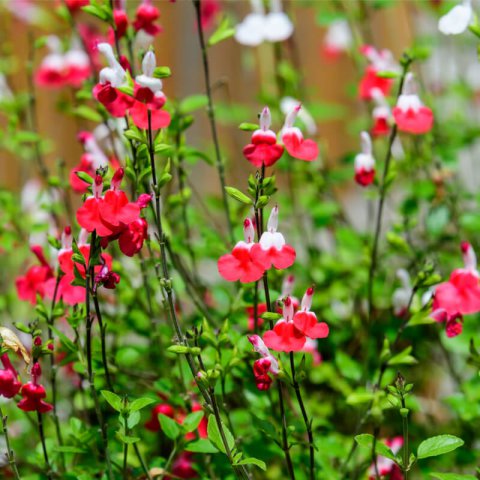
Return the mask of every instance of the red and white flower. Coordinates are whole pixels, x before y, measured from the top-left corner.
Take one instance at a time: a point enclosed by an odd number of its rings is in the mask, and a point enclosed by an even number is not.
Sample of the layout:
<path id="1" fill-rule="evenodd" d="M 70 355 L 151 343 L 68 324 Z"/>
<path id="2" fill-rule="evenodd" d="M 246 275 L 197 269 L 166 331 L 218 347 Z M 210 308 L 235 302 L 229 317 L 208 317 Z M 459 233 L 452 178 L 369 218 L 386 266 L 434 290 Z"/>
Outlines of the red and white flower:
<path id="1" fill-rule="evenodd" d="M 409 273 L 404 269 L 399 269 L 396 273 L 397 277 L 400 281 L 401 287 L 396 289 L 393 294 L 392 301 L 394 314 L 398 317 L 401 317 L 408 313 L 407 311 L 411 297 L 412 293 L 412 288 Z"/>
<path id="2" fill-rule="evenodd" d="M 440 32 L 446 35 L 455 35 L 460 34 L 467 30 L 467 29 L 474 19 L 474 14 L 471 0 L 462 0 L 459 4 L 455 6 L 447 13 L 440 18 L 438 24 L 438 28 Z"/>
<path id="3" fill-rule="evenodd" d="M 384 95 L 380 89 L 374 88 L 371 92 L 371 96 L 374 101 L 376 106 L 373 108 L 372 115 L 374 124 L 371 130 L 371 134 L 375 137 L 385 136 L 390 133 L 390 124 L 392 120 L 392 115 L 390 107 L 387 102 Z"/>
<path id="4" fill-rule="evenodd" d="M 301 108 L 301 104 L 298 104 L 287 114 L 282 131 L 282 141 L 288 153 L 295 158 L 306 161 L 312 161 L 316 159 L 319 153 L 318 146 L 312 139 L 304 139 L 302 132 L 298 127 L 293 126 Z"/>
<path id="5" fill-rule="evenodd" d="M 296 253 L 293 247 L 287 244 L 283 235 L 277 231 L 278 225 L 278 206 L 275 206 L 272 210 L 267 225 L 267 230 L 262 235 L 258 243 L 251 248 L 251 255 L 259 264 L 263 265 L 264 271 L 272 267 L 279 269 L 285 269 L 291 266 L 295 262 Z"/>
<path id="6" fill-rule="evenodd" d="M 428 132 L 432 129 L 434 118 L 431 109 L 425 107 L 419 97 L 415 92 L 415 85 L 412 72 L 409 72 L 406 76 L 402 93 L 399 97 L 396 105 L 393 110 L 393 116 L 399 131 L 414 134 L 423 134 Z"/>
<path id="7" fill-rule="evenodd" d="M 355 176 L 355 181 L 361 186 L 365 187 L 373 183 L 375 176 L 375 160 L 372 154 L 372 144 L 370 136 L 367 132 L 361 132 L 361 140 L 362 152 L 356 155 L 354 160 Z"/>
<path id="8" fill-rule="evenodd" d="M 253 165 L 258 168 L 263 167 L 261 166 L 269 167 L 275 164 L 282 156 L 284 149 L 282 145 L 278 144 L 276 134 L 270 129 L 271 121 L 271 116 L 269 108 L 265 107 L 260 115 L 260 129 L 255 130 L 252 135 L 251 144 L 246 145 L 243 150 L 243 153 L 246 159 Z"/>
<path id="9" fill-rule="evenodd" d="M 397 464 L 389 458 L 378 455 L 376 459 L 376 469 L 374 464 L 371 465 L 368 470 L 369 480 L 375 480 L 377 477 L 377 471 L 382 479 L 389 480 L 403 480 L 403 475 Z M 391 439 L 387 439 L 385 443 L 395 455 L 399 452 L 403 445 L 403 439 L 400 435 Z"/>
<path id="10" fill-rule="evenodd" d="M 223 255 L 217 262 L 218 271 L 223 278 L 228 281 L 239 281 L 242 283 L 247 283 L 254 282 L 260 279 L 263 275 L 265 268 L 262 262 L 252 255 L 252 249 L 255 245 L 254 238 L 255 233 L 252 221 L 248 217 L 244 222 L 244 235 L 245 241 L 239 241 L 235 246 L 230 254 Z"/>
<path id="11" fill-rule="evenodd" d="M 293 322 L 296 328 L 306 336 L 313 339 L 326 338 L 329 333 L 329 326 L 324 322 L 318 322 L 315 312 L 310 311 L 314 291 L 314 287 L 309 287 L 303 297 L 300 309 L 293 317 Z"/>
<path id="12" fill-rule="evenodd" d="M 268 348 L 263 341 L 258 335 L 253 335 L 248 337 L 248 339 L 253 346 L 255 351 L 261 355 L 261 358 L 255 361 L 253 366 L 253 370 L 257 387 L 260 390 L 268 390 L 272 382 L 272 380 L 269 374 L 277 375 L 279 372 L 279 366 L 278 361 L 270 352 Z"/>
<path id="13" fill-rule="evenodd" d="M 322 53 L 328 59 L 334 60 L 338 58 L 344 53 L 349 51 L 353 43 L 353 39 L 351 30 L 346 20 L 336 20 L 329 25 L 323 40 Z"/>

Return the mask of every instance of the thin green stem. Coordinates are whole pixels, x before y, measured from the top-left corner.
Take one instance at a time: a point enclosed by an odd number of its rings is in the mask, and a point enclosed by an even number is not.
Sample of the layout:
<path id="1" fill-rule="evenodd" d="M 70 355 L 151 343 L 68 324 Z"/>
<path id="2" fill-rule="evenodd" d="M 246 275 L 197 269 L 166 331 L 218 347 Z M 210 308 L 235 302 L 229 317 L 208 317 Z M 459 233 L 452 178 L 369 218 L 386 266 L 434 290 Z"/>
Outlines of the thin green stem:
<path id="1" fill-rule="evenodd" d="M 8 417 L 4 415 L 0 404 L 0 415 L 2 419 L 2 432 L 4 436 L 7 450 L 7 454 L 8 462 L 15 476 L 15 480 L 20 480 L 21 478 L 17 467 L 15 458 L 14 453 L 11 447 L 10 442 L 8 431 L 7 423 Z"/>
<path id="2" fill-rule="evenodd" d="M 52 471 L 47 451 L 45 438 L 43 422 L 43 418 L 41 413 L 37 411 L 38 428 L 39 434 L 41 441 L 44 458 L 46 470 L 46 475 L 49 480 L 53 479 L 52 478 Z"/>
<path id="3" fill-rule="evenodd" d="M 233 227 L 232 225 L 228 200 L 225 188 L 226 185 L 223 161 L 221 157 L 220 149 L 217 130 L 213 102 L 210 79 L 209 62 L 208 63 L 207 47 L 205 42 L 203 28 L 201 18 L 201 0 L 193 0 L 196 13 L 197 27 L 201 50 L 208 103 L 207 111 L 215 150 L 216 164 L 221 187 L 223 204 L 226 217 L 230 240 L 233 245 L 234 242 Z"/>
<path id="4" fill-rule="evenodd" d="M 300 386 L 297 380 L 296 375 L 295 367 L 294 356 L 293 352 L 290 352 L 290 363 L 293 385 L 298 403 L 300 408 L 306 429 L 309 443 L 309 479 L 314 480 L 315 478 L 314 443 L 313 433 L 312 428 L 312 421 L 308 417 L 302 396 Z"/>
<path id="5" fill-rule="evenodd" d="M 148 480 L 152 480 L 148 467 L 140 451 L 137 443 L 134 443 L 133 445 L 135 453 L 137 457 Z"/>
<path id="6" fill-rule="evenodd" d="M 404 475 L 404 480 L 408 480 L 409 466 L 409 441 L 408 418 L 408 411 L 406 414 L 402 414 L 402 420 L 403 442 L 403 451 L 402 449 L 403 457 L 403 468 L 402 468 Z M 405 395 L 401 395 L 401 401 L 402 409 L 406 410 Z"/>

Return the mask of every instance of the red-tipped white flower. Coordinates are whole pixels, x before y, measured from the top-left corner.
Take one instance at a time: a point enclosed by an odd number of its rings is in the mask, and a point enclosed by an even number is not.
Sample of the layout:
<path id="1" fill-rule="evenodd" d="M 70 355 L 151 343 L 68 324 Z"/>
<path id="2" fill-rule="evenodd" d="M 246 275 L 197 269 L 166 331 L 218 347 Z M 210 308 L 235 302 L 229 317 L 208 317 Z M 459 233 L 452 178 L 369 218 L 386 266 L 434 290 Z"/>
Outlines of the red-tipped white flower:
<path id="1" fill-rule="evenodd" d="M 252 345 L 255 351 L 256 352 L 261 355 L 262 358 L 270 359 L 270 364 L 269 371 L 276 376 L 279 372 L 279 365 L 277 359 L 272 355 L 260 336 L 256 335 L 252 335 L 248 337 L 248 339 Z"/>
<path id="2" fill-rule="evenodd" d="M 58 37 L 53 35 L 47 37 L 46 45 L 50 52 L 43 59 L 39 68 L 36 73 L 35 78 L 37 84 L 46 87 L 55 88 L 63 86 L 66 80 L 65 73 L 66 64 L 64 56 L 62 53 L 61 43 Z"/>
<path id="3" fill-rule="evenodd" d="M 282 132 L 282 141 L 284 144 L 285 148 L 290 155 L 295 158 L 306 161 L 314 161 L 318 156 L 319 151 L 316 142 L 310 139 L 304 139 L 302 132 L 298 127 L 294 127 L 295 121 L 301 108 L 301 104 L 298 104 L 287 114 Z"/>
<path id="4" fill-rule="evenodd" d="M 109 66 L 104 68 L 100 71 L 99 78 L 100 84 L 104 85 L 108 83 L 114 88 L 120 87 L 125 83 L 126 73 L 124 69 L 117 60 L 113 52 L 111 45 L 107 43 L 99 43 L 97 47 L 98 51 L 102 53 L 105 57 L 107 61 Z"/>
<path id="5" fill-rule="evenodd" d="M 267 230 L 262 235 L 258 244 L 254 245 L 251 252 L 252 258 L 262 265 L 265 270 L 274 267 L 278 269 L 285 269 L 289 267 L 294 263 L 296 255 L 294 248 L 287 244 L 283 235 L 277 231 L 278 225 L 278 206 L 275 206 L 272 210 L 267 225 Z"/>
<path id="6" fill-rule="evenodd" d="M 371 134 L 375 137 L 384 136 L 388 135 L 390 131 L 390 124 L 392 116 L 390 107 L 387 102 L 385 97 L 381 90 L 377 88 L 373 88 L 371 92 L 372 99 L 374 100 L 376 106 L 373 108 L 372 115 L 374 124 L 371 130 Z"/>
<path id="7" fill-rule="evenodd" d="M 347 21 L 345 20 L 338 20 L 333 22 L 329 25 L 324 38 L 322 50 L 326 58 L 332 59 L 336 59 L 346 52 L 352 47 L 353 41 L 352 33 Z"/>
<path id="8" fill-rule="evenodd" d="M 296 328 L 306 336 L 313 339 L 324 338 L 328 336 L 329 332 L 329 326 L 324 322 L 318 322 L 317 318 L 315 313 L 310 311 L 314 291 L 314 287 L 309 287 L 303 297 L 300 309 L 293 317 L 293 322 Z"/>
<path id="9" fill-rule="evenodd" d="M 447 13 L 440 18 L 438 24 L 438 28 L 440 32 L 446 35 L 455 35 L 463 33 L 466 30 L 473 20 L 474 14 L 471 3 L 471 0 L 462 0 L 462 2 L 454 7 Z"/>
<path id="10" fill-rule="evenodd" d="M 375 160 L 372 154 L 372 144 L 370 136 L 367 132 L 361 132 L 361 140 L 362 152 L 356 155 L 354 162 L 355 174 L 355 181 L 360 185 L 365 187 L 373 183 L 375 175 Z"/>
<path id="11" fill-rule="evenodd" d="M 425 107 L 419 97 L 415 92 L 416 91 L 413 75 L 410 71 L 406 76 L 402 93 L 399 97 L 396 106 L 393 110 L 393 116 L 398 127 L 399 131 L 415 134 L 423 134 L 429 132 L 433 125 L 433 113 L 429 108 Z"/>
<path id="12" fill-rule="evenodd" d="M 283 146 L 277 144 L 277 138 L 275 133 L 270 129 L 271 121 L 271 115 L 268 107 L 264 107 L 260 115 L 260 129 L 255 130 L 251 139 L 251 144 L 244 146 L 243 153 L 246 159 L 256 167 L 259 168 L 263 166 L 268 167 L 274 165 L 279 158 L 283 155 Z"/>
<path id="13" fill-rule="evenodd" d="M 253 247 L 256 246 L 254 239 L 255 234 L 253 224 L 248 217 L 244 222 L 244 235 L 245 241 L 239 241 L 235 246 L 230 254 L 223 255 L 217 262 L 218 271 L 223 278 L 228 281 L 239 281 L 243 283 L 248 283 L 256 281 L 260 279 L 265 271 L 265 267 L 252 253 Z"/>

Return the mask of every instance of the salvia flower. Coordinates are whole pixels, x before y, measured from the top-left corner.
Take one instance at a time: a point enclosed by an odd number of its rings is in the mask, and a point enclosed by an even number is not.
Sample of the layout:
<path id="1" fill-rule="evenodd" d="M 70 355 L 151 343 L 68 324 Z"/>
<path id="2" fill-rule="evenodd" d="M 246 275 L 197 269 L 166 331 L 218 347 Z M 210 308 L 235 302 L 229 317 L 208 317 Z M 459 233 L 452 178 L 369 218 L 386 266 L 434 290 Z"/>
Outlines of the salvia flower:
<path id="1" fill-rule="evenodd" d="M 374 123 L 371 130 L 372 137 L 379 137 L 388 135 L 390 132 L 390 124 L 392 119 L 392 115 L 390 107 L 387 102 L 385 97 L 381 90 L 377 88 L 373 88 L 371 92 L 372 98 L 376 105 L 372 112 L 372 116 Z"/>
<path id="2" fill-rule="evenodd" d="M 262 0 L 250 0 L 252 11 L 236 26 L 235 33 L 235 39 L 241 44 L 247 46 L 259 46 L 263 41 L 278 42 L 286 40 L 292 35 L 294 27 L 290 19 L 282 10 L 281 0 L 270 0 L 270 12 L 266 15 Z"/>
<path id="3" fill-rule="evenodd" d="M 306 337 L 301 331 L 297 329 L 293 321 L 294 313 L 294 308 L 290 297 L 286 297 L 284 300 L 283 311 L 283 317 L 275 325 L 272 330 L 266 331 L 263 336 L 263 340 L 266 346 L 276 351 L 290 352 L 302 350 L 306 341 Z"/>
<path id="4" fill-rule="evenodd" d="M 246 159 L 253 165 L 258 168 L 263 167 L 261 166 L 269 167 L 275 164 L 282 156 L 284 149 L 282 145 L 278 144 L 276 134 L 270 129 L 271 121 L 271 116 L 269 108 L 265 107 L 260 115 L 260 129 L 255 130 L 252 135 L 251 144 L 246 145 L 243 150 L 243 153 Z"/>
<path id="5" fill-rule="evenodd" d="M 440 32 L 446 35 L 455 35 L 460 34 L 467 30 L 468 26 L 472 23 L 474 16 L 471 0 L 462 0 L 459 4 L 455 6 L 447 13 L 439 19 L 438 28 Z"/>
<path id="6" fill-rule="evenodd" d="M 329 25 L 323 40 L 322 53 L 328 59 L 334 60 L 338 58 L 344 53 L 349 51 L 353 43 L 353 38 L 351 30 L 346 20 L 338 20 L 333 22 Z"/>
<path id="7" fill-rule="evenodd" d="M 61 51 L 61 44 L 58 37 L 51 35 L 47 37 L 46 45 L 50 52 L 44 57 L 38 70 L 36 71 L 35 78 L 37 85 L 44 87 L 57 88 L 62 87 L 65 83 L 65 62 L 64 57 Z"/>
<path id="8" fill-rule="evenodd" d="M 396 289 L 393 294 L 392 301 L 393 305 L 393 309 L 395 316 L 400 317 L 404 316 L 407 312 L 407 311 L 412 293 L 412 288 L 409 273 L 404 269 L 399 269 L 396 273 L 397 278 L 401 281 L 401 287 Z"/>
<path id="9" fill-rule="evenodd" d="M 22 385 L 18 378 L 18 374 L 16 370 L 11 363 L 8 355 L 9 354 L 5 353 L 0 356 L 0 360 L 4 368 L 0 370 L 0 395 L 1 395 L 7 398 L 12 398 L 19 393 L 20 389 Z"/>
<path id="10" fill-rule="evenodd" d="M 23 397 L 17 405 L 22 411 L 36 411 L 39 413 L 47 413 L 53 409 L 54 406 L 44 401 L 46 397 L 46 392 L 44 387 L 38 383 L 39 378 L 41 375 L 41 369 L 40 365 L 37 361 L 32 367 L 31 372 L 31 381 L 23 385 L 20 392 Z"/>
<path id="11" fill-rule="evenodd" d="M 166 101 L 166 97 L 162 91 L 162 81 L 154 76 L 154 72 L 156 65 L 156 58 L 153 51 L 148 51 L 144 56 L 142 63 L 142 74 L 135 77 L 135 101 L 130 111 L 132 119 L 136 126 L 143 129 L 148 129 L 150 127 L 154 130 L 167 127 L 170 123 L 170 114 L 162 109 Z M 150 126 L 148 120 L 148 112 L 150 112 Z"/>
<path id="12" fill-rule="evenodd" d="M 155 37 L 157 35 L 162 31 L 162 27 L 156 22 L 160 16 L 160 11 L 152 4 L 152 0 L 143 0 L 136 10 L 136 15 L 133 24 L 134 29 L 138 32 L 141 31 L 151 37 Z"/>
<path id="13" fill-rule="evenodd" d="M 393 79 L 380 76 L 378 72 L 387 71 L 397 72 L 399 68 L 396 62 L 394 61 L 392 53 L 387 49 L 379 50 L 370 45 L 363 45 L 360 52 L 365 56 L 369 63 L 359 84 L 359 95 L 362 100 L 372 100 L 372 92 L 374 89 L 378 89 L 386 96 L 388 96 L 393 85 Z"/>
<path id="14" fill-rule="evenodd" d="M 460 269 L 455 269 L 451 274 L 449 280 L 436 286 L 434 294 L 431 316 L 437 321 L 446 323 L 447 334 L 449 337 L 457 335 L 462 332 L 462 316 L 480 312 L 480 295 L 479 274 L 477 270 L 476 259 L 475 253 L 471 245 L 467 242 L 462 242 L 461 247 L 464 260 L 464 268 Z"/>
<path id="15" fill-rule="evenodd" d="M 275 206 L 272 210 L 267 225 L 267 229 L 262 235 L 258 243 L 251 248 L 251 256 L 259 263 L 263 266 L 264 270 L 270 269 L 272 266 L 278 269 L 285 269 L 293 265 L 296 257 L 296 253 L 293 247 L 287 244 L 282 233 L 277 231 L 278 225 L 278 206 Z"/>
<path id="16" fill-rule="evenodd" d="M 295 158 L 306 161 L 312 161 L 316 159 L 319 153 L 318 146 L 313 140 L 304 138 L 300 128 L 293 126 L 301 108 L 301 104 L 297 104 L 286 116 L 285 121 L 282 131 L 282 141 L 288 153 Z"/>
<path id="17" fill-rule="evenodd" d="M 252 255 L 252 248 L 255 244 L 254 239 L 255 234 L 253 224 L 248 217 L 244 222 L 244 241 L 239 241 L 235 246 L 230 254 L 223 255 L 218 261 L 217 266 L 220 274 L 226 281 L 239 281 L 243 283 L 249 283 L 259 280 L 262 276 L 265 270 L 264 265 L 257 258 Z"/>
<path id="18" fill-rule="evenodd" d="M 375 160 L 372 154 L 372 144 L 370 136 L 367 132 L 361 132 L 361 140 L 362 152 L 356 155 L 354 160 L 355 176 L 355 181 L 361 186 L 365 187 L 373 183 L 375 176 Z"/>
<path id="19" fill-rule="evenodd" d="M 306 130 L 309 135 L 315 135 L 317 132 L 317 126 L 313 117 L 303 104 L 298 111 L 298 118 L 305 126 Z M 287 115 L 298 106 L 301 102 L 293 97 L 289 96 L 284 96 L 280 101 L 280 109 L 282 113 L 286 116 Z"/>
<path id="20" fill-rule="evenodd" d="M 304 295 L 299 311 L 294 314 L 293 321 L 295 327 L 307 337 L 314 339 L 325 338 L 329 335 L 329 326 L 324 322 L 318 322 L 315 312 L 310 311 L 314 291 L 314 287 L 309 287 Z"/>
<path id="21" fill-rule="evenodd" d="M 406 76 L 402 93 L 399 97 L 396 105 L 393 110 L 393 117 L 398 127 L 399 131 L 414 134 L 423 134 L 428 132 L 432 129 L 434 117 L 430 108 L 424 106 L 419 97 L 415 92 L 415 84 L 413 75 L 410 71 Z"/>

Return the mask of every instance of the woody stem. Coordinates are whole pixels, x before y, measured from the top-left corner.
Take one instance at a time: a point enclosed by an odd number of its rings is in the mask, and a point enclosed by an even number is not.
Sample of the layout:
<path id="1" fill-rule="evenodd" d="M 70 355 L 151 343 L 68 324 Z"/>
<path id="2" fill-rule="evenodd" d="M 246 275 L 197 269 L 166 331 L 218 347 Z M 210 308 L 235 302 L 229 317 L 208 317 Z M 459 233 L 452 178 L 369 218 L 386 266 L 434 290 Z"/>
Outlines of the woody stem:
<path id="1" fill-rule="evenodd" d="M 197 26 L 202 56 L 205 82 L 206 86 L 206 91 L 208 102 L 207 111 L 214 145 L 215 149 L 216 163 L 222 193 L 222 197 L 227 223 L 231 244 L 235 243 L 234 242 L 233 228 L 231 220 L 229 204 L 225 188 L 226 185 L 223 161 L 221 157 L 220 149 L 214 111 L 213 103 L 210 80 L 209 61 L 208 63 L 207 47 L 205 43 L 203 28 L 201 20 L 201 0 L 192 0 L 196 11 Z"/>
<path id="2" fill-rule="evenodd" d="M 293 385 L 298 403 L 300 408 L 305 425 L 309 442 L 309 455 L 310 459 L 309 468 L 309 479 L 314 480 L 315 478 L 314 472 L 315 468 L 314 455 L 314 443 L 312 427 L 312 423 L 309 419 L 306 410 L 302 396 L 299 384 L 296 377 L 295 365 L 293 352 L 290 352 L 290 363 Z"/>
<path id="3" fill-rule="evenodd" d="M 8 416 L 4 415 L 0 405 L 0 415 L 2 419 L 2 432 L 4 436 L 7 450 L 7 456 L 9 464 L 15 476 L 16 480 L 20 480 L 20 475 L 18 471 L 13 451 L 10 445 L 9 435 L 7 425 Z"/>

